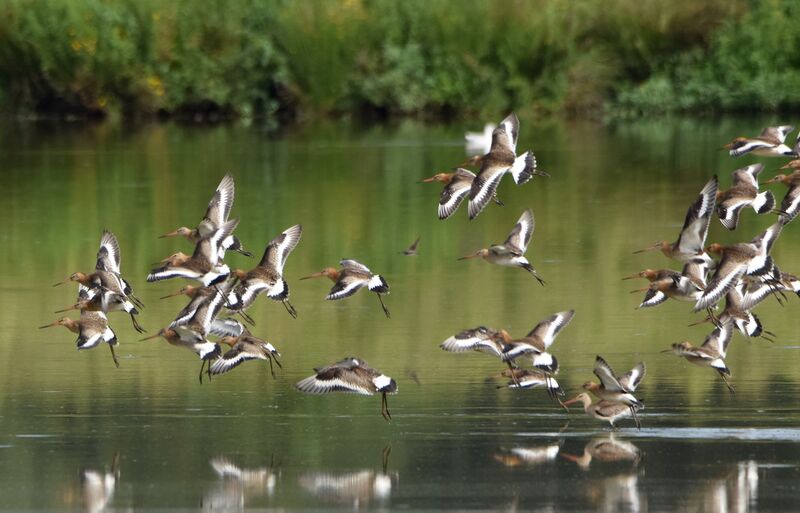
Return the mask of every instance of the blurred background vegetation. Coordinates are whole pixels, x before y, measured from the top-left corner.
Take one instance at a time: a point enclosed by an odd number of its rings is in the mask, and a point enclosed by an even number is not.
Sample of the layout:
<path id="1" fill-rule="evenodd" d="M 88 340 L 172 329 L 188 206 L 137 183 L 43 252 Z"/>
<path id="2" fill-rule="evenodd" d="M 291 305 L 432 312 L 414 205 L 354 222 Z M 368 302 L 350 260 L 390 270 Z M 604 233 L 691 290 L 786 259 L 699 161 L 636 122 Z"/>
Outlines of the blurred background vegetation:
<path id="1" fill-rule="evenodd" d="M 5 0 L 0 7 L 0 110 L 25 116 L 126 117 L 172 116 L 203 119 L 260 117 L 284 120 L 346 115 L 461 117 L 523 109 L 544 113 L 637 115 L 661 112 L 792 110 L 800 107 L 800 6 L 796 0 L 667 0 L 458 0 L 302 0 Z"/>

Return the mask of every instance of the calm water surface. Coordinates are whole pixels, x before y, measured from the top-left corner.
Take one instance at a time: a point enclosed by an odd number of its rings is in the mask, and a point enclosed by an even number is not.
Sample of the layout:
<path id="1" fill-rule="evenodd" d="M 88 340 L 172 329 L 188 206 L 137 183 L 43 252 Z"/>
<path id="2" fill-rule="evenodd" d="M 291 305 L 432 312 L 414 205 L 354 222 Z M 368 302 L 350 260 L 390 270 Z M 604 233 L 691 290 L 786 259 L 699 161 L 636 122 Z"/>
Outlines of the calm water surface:
<path id="1" fill-rule="evenodd" d="M 659 254 L 632 255 L 633 250 L 676 236 L 687 208 L 704 183 L 716 173 L 727 187 L 731 171 L 753 159 L 734 160 L 716 149 L 734 135 L 754 133 L 774 119 L 657 122 L 608 127 L 587 123 L 523 121 L 519 148 L 534 148 L 541 167 L 553 176 L 518 187 L 504 182 L 498 192 L 506 207 L 489 206 L 477 220 L 468 223 L 465 208 L 445 223 L 435 218 L 439 187 L 414 183 L 465 158 L 461 134 L 477 126 L 426 126 L 414 123 L 377 127 L 326 124 L 293 131 L 279 138 L 252 127 L 190 128 L 166 125 L 121 130 L 109 126 L 5 127 L 0 134 L 4 220 L 0 234 L 0 507 L 9 510 L 179 510 L 194 511 L 378 509 L 392 510 L 679 511 L 794 511 L 800 503 L 800 300 L 762 303 L 757 312 L 766 328 L 778 335 L 776 344 L 734 336 L 728 359 L 737 393 L 732 397 L 715 374 L 659 352 L 683 338 L 700 344 L 711 328 L 686 325 L 698 319 L 687 304 L 669 302 L 654 309 L 634 310 L 641 296 L 627 291 L 642 285 L 619 279 L 641 269 L 675 266 Z M 224 171 L 235 175 L 237 190 L 233 214 L 242 219 L 237 234 L 259 256 L 268 240 L 293 223 L 303 223 L 303 239 L 284 270 L 300 317 L 291 320 L 281 305 L 261 298 L 250 311 L 256 321 L 255 334 L 271 341 L 282 353 L 283 368 L 273 380 L 265 366 L 251 363 L 199 386 L 196 358 L 161 341 L 141 342 L 124 313 L 110 316 L 120 341 L 121 368 L 115 369 L 106 348 L 77 353 L 72 334 L 63 329 L 37 330 L 74 300 L 74 287 L 50 287 L 76 270 L 91 270 L 102 229 L 114 230 L 123 249 L 122 270 L 146 305 L 139 319 L 151 333 L 168 324 L 185 301 L 157 299 L 183 286 L 176 280 L 149 285 L 144 279 L 153 261 L 190 246 L 184 241 L 155 237 L 182 225 L 194 226 Z M 437 344 L 458 330 L 484 324 L 522 335 L 550 313 L 571 308 L 578 313 L 552 348 L 561 363 L 559 382 L 571 394 L 590 378 L 595 354 L 603 354 L 620 372 L 643 359 L 649 370 L 640 392 L 647 405 L 640 433 L 629 422 L 614 434 L 577 410 L 567 414 L 540 391 L 499 390 L 489 377 L 503 367 L 484 354 L 444 354 Z M 394 420 L 388 424 L 379 416 L 379 397 L 299 395 L 291 386 L 318 365 L 356 355 L 398 380 L 400 393 L 388 399 Z M 341 302 L 324 302 L 329 282 L 297 280 L 345 257 L 359 259 L 390 281 L 392 319 L 385 319 L 375 298 L 363 293 Z M 522 211 L 531 206 L 538 221 L 528 256 L 548 283 L 543 289 L 525 272 L 455 258 L 504 238 Z M 773 221 L 746 210 L 737 231 L 729 234 L 715 219 L 708 240 L 728 243 L 749 240 Z M 775 247 L 774 256 L 786 271 L 800 273 L 800 226 L 789 225 Z M 420 255 L 409 259 L 397 253 L 421 235 Z M 230 266 L 249 268 L 254 260 L 230 253 Z M 768 161 L 768 177 L 778 161 Z"/>

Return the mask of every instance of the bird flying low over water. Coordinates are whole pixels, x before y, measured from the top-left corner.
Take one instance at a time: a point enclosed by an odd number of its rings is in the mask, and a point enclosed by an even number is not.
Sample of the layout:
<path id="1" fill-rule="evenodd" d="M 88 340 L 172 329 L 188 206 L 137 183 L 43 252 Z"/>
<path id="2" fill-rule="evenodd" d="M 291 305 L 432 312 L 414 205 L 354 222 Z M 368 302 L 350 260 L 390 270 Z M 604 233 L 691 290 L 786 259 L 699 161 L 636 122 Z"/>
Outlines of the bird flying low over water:
<path id="1" fill-rule="evenodd" d="M 797 164 L 797 169 L 788 175 L 784 174 L 779 174 L 763 183 L 767 184 L 780 183 L 786 185 L 789 189 L 783 199 L 779 211 L 784 218 L 786 224 L 795 218 L 800 210 L 800 160 L 794 160 Z M 784 166 L 780 169 L 786 168 L 788 166 Z"/>
<path id="2" fill-rule="evenodd" d="M 323 394 L 334 392 L 356 393 L 363 395 L 372 395 L 377 392 L 382 393 L 381 414 L 387 421 L 392 419 L 388 408 L 386 394 L 396 394 L 398 389 L 395 380 L 368 366 L 365 361 L 352 357 L 347 357 L 338 362 L 321 368 L 314 369 L 315 374 L 298 382 L 295 387 L 302 392 L 309 394 Z"/>
<path id="3" fill-rule="evenodd" d="M 668 258 L 680 261 L 684 263 L 698 256 L 702 257 L 711 263 L 711 258 L 704 253 L 704 246 L 711 218 L 715 209 L 718 187 L 718 178 L 715 176 L 707 182 L 692 205 L 688 209 L 680 235 L 675 242 L 660 241 L 652 246 L 633 252 L 640 253 L 653 250 L 659 250 Z"/>
<path id="4" fill-rule="evenodd" d="M 535 219 L 531 209 L 526 209 L 511 231 L 504 243 L 492 245 L 488 248 L 481 249 L 474 253 L 457 259 L 462 260 L 481 257 L 488 262 L 503 266 L 520 267 L 531 273 L 541 285 L 546 284 L 524 255 L 530 242 L 535 226 Z"/>
<path id="5" fill-rule="evenodd" d="M 205 286 L 213 285 L 225 280 L 230 273 L 229 267 L 222 262 L 221 255 L 225 251 L 220 247 L 221 242 L 230 235 L 239 223 L 239 219 L 233 219 L 224 223 L 210 234 L 201 238 L 197 244 L 193 253 L 188 259 L 178 258 L 177 260 L 169 259 L 167 265 L 152 270 L 147 277 L 147 282 L 152 282 L 179 277 L 198 280 Z"/>
<path id="6" fill-rule="evenodd" d="M 261 260 L 255 268 L 247 272 L 237 269 L 232 272 L 239 281 L 239 283 L 228 296 L 228 308 L 233 311 L 243 311 L 251 306 L 259 294 L 264 293 L 272 300 L 282 302 L 288 313 L 296 319 L 297 313 L 289 301 L 289 287 L 283 276 L 283 269 L 287 258 L 299 243 L 302 233 L 302 225 L 294 225 L 286 230 L 269 242 Z"/>
<path id="7" fill-rule="evenodd" d="M 218 343 L 229 345 L 230 349 L 211 362 L 209 370 L 210 374 L 215 375 L 225 373 L 233 369 L 248 360 L 268 360 L 270 367 L 270 371 L 274 379 L 275 376 L 273 365 L 273 361 L 281 368 L 282 366 L 278 358 L 280 354 L 272 344 L 254 336 L 242 325 L 243 331 L 239 336 L 225 336 L 220 339 Z"/>
<path id="8" fill-rule="evenodd" d="M 457 353 L 471 351 L 481 352 L 496 356 L 499 358 L 502 354 L 503 344 L 502 338 L 496 330 L 482 326 L 464 330 L 450 337 L 440 344 L 440 348 L 446 351 Z"/>
<path id="9" fill-rule="evenodd" d="M 203 370 L 208 363 L 208 374 L 210 378 L 210 362 L 221 355 L 221 350 L 219 344 L 207 340 L 204 335 L 194 330 L 188 326 L 180 326 L 173 328 L 164 328 L 154 335 L 140 340 L 142 341 L 151 340 L 160 337 L 164 338 L 168 343 L 177 347 L 182 347 L 194 353 L 202 360 L 199 375 L 199 380 L 202 385 Z"/>
<path id="10" fill-rule="evenodd" d="M 330 300 L 336 300 L 348 297 L 365 287 L 376 294 L 387 318 L 391 316 L 380 295 L 389 294 L 389 285 L 381 275 L 375 274 L 363 264 L 351 259 L 344 259 L 339 262 L 343 269 L 339 270 L 328 267 L 319 272 L 299 279 L 302 280 L 320 277 L 327 277 L 333 281 L 334 285 L 325 299 Z"/>
<path id="11" fill-rule="evenodd" d="M 691 324 L 691 326 L 707 322 L 712 322 L 719 324 L 730 321 L 746 338 L 757 337 L 761 337 L 773 343 L 775 334 L 769 331 L 764 329 L 760 319 L 747 308 L 744 307 L 744 297 L 743 293 L 746 289 L 747 285 L 744 280 L 739 285 L 730 289 L 725 296 L 726 299 L 724 311 L 718 316 L 709 315 L 704 320 Z M 766 285 L 769 287 L 775 287 L 775 285 Z"/>
<path id="12" fill-rule="evenodd" d="M 440 197 L 438 208 L 438 217 L 442 220 L 449 218 L 458 208 L 462 202 L 470 193 L 475 178 L 475 174 L 463 168 L 458 168 L 454 172 L 448 173 L 438 173 L 431 177 L 421 180 L 420 183 L 424 183 L 439 182 L 444 184 Z M 496 191 L 492 194 L 491 199 L 500 206 L 505 206 L 497 197 Z"/>
<path id="13" fill-rule="evenodd" d="M 67 317 L 64 317 L 48 325 L 40 326 L 41 329 L 56 326 L 63 326 L 74 333 L 79 334 L 76 342 L 78 350 L 90 349 L 96 347 L 102 342 L 107 343 L 111 353 L 114 363 L 118 369 L 119 363 L 113 348 L 119 344 L 115 333 L 110 327 L 106 316 L 103 312 L 97 311 L 81 311 L 80 319 L 76 321 Z"/>
<path id="14" fill-rule="evenodd" d="M 735 390 L 728 380 L 731 373 L 724 361 L 729 343 L 732 337 L 732 324 L 729 319 L 715 328 L 706 338 L 703 344 L 699 348 L 686 341 L 673 344 L 671 348 L 661 352 L 670 352 L 682 357 L 691 363 L 701 366 L 710 367 L 717 371 L 732 394 Z"/>
<path id="15" fill-rule="evenodd" d="M 695 304 L 694 312 L 711 307 L 724 297 L 731 288 L 737 285 L 743 276 L 758 276 L 774 272 L 774 263 L 769 255 L 773 244 L 780 234 L 784 225 L 783 218 L 779 217 L 778 221 L 748 243 L 739 243 L 727 246 L 716 243 L 712 244 L 707 248 L 708 252 L 721 255 L 721 259 L 713 276 L 701 296 Z"/>
<path id="16" fill-rule="evenodd" d="M 512 363 L 524 356 L 530 356 L 532 364 L 535 368 L 554 374 L 558 372 L 558 362 L 556 358 L 547 352 L 562 329 L 568 325 L 574 316 L 575 310 L 569 310 L 556 313 L 539 322 L 525 337 L 514 339 L 504 330 L 500 330 L 499 335 L 503 342 L 501 354 L 501 360 L 505 362 L 512 368 Z"/>
<path id="17" fill-rule="evenodd" d="M 629 407 L 638 429 L 642 427 L 636 412 L 644 407 L 643 403 L 636 398 L 633 393 L 646 375 L 646 367 L 644 362 L 639 362 L 632 370 L 621 376 L 617 376 L 605 359 L 598 355 L 595 362 L 594 373 L 601 383 L 590 381 L 583 384 L 582 388 L 600 399 L 613 403 L 620 403 Z"/>
<path id="18" fill-rule="evenodd" d="M 784 143 L 786 136 L 795 128 L 792 126 L 786 125 L 782 126 L 765 127 L 759 136 L 750 138 L 744 137 L 737 137 L 731 142 L 722 147 L 728 149 L 731 156 L 738 157 L 750 153 L 754 155 L 768 157 L 794 156 L 795 152 Z"/>
<path id="19" fill-rule="evenodd" d="M 763 169 L 763 164 L 758 163 L 738 169 L 732 173 L 733 179 L 733 184 L 731 188 L 717 193 L 717 212 L 723 226 L 730 230 L 735 230 L 738 224 L 740 213 L 743 208 L 749 205 L 759 214 L 772 212 L 775 206 L 775 198 L 770 191 L 759 192 L 758 176 Z"/>
<path id="20" fill-rule="evenodd" d="M 208 205 L 205 215 L 196 228 L 192 229 L 185 227 L 181 227 L 172 232 L 160 236 L 159 238 L 182 236 L 196 245 L 201 239 L 210 235 L 227 221 L 234 201 L 235 190 L 233 177 L 229 174 L 225 174 Z M 230 249 L 249 257 L 254 256 L 249 251 L 245 250 L 238 238 L 230 234 L 220 241 L 221 253 L 220 258 L 224 257 L 225 250 Z"/>
<path id="21" fill-rule="evenodd" d="M 512 113 L 504 119 L 492 134 L 492 142 L 490 151 L 479 159 L 481 165 L 479 173 L 472 183 L 469 195 L 468 213 L 470 219 L 474 219 L 495 195 L 496 190 L 504 174 L 510 173 L 514 181 L 518 185 L 525 183 L 535 175 L 544 176 L 550 175 L 536 169 L 536 159 L 533 152 L 529 151 L 517 156 L 516 150 L 519 128 L 519 121 L 516 115 Z"/>

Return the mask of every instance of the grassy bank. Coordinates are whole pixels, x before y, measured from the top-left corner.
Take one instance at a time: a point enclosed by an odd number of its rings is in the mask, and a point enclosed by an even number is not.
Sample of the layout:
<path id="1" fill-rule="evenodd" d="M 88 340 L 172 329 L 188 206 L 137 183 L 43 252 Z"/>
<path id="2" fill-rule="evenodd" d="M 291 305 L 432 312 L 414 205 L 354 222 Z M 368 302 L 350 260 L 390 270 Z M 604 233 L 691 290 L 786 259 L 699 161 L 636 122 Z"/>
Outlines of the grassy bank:
<path id="1" fill-rule="evenodd" d="M 546 112 L 600 113 L 605 109 L 628 113 L 690 109 L 771 109 L 798 106 L 800 75 L 794 43 L 800 36 L 800 8 L 789 0 L 749 4 L 743 0 L 644 2 L 640 0 L 500 0 L 496 1 L 374 0 L 201 0 L 6 0 L 0 8 L 0 108 L 25 114 L 226 117 L 232 116 L 303 117 L 349 113 L 447 116 L 494 115 L 512 108 Z"/>

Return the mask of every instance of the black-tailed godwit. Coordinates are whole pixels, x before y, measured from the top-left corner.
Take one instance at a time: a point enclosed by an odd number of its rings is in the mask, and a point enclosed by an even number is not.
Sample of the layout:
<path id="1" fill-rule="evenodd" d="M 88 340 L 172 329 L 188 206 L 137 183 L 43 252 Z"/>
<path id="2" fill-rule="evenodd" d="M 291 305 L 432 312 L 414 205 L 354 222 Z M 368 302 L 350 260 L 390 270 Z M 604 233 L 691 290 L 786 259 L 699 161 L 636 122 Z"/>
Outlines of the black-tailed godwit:
<path id="1" fill-rule="evenodd" d="M 724 361 L 729 343 L 732 337 L 732 324 L 729 319 L 715 328 L 706 338 L 703 344 L 698 347 L 687 341 L 673 344 L 671 349 L 661 351 L 673 353 L 696 365 L 712 368 L 717 371 L 732 394 L 735 390 L 727 378 L 732 374 Z"/>
<path id="2" fill-rule="evenodd" d="M 718 178 L 715 176 L 705 184 L 705 185 L 692 205 L 688 209 L 683 226 L 678 238 L 675 242 L 661 241 L 651 246 L 634 252 L 635 254 L 653 250 L 659 250 L 668 258 L 680 261 L 684 263 L 698 256 L 705 258 L 711 263 L 711 258 L 704 254 L 704 246 L 711 219 L 715 209 L 718 186 Z"/>
<path id="3" fill-rule="evenodd" d="M 741 210 L 750 205 L 757 214 L 772 212 L 775 206 L 775 198 L 770 191 L 759 192 L 758 176 L 763 169 L 763 164 L 758 163 L 733 171 L 733 184 L 731 188 L 717 193 L 717 213 L 722 224 L 729 230 L 735 230 L 738 224 Z"/>
<path id="4" fill-rule="evenodd" d="M 256 337 L 247 331 L 238 336 L 225 336 L 220 339 L 218 343 L 227 345 L 231 348 L 210 364 L 210 373 L 215 375 L 225 373 L 231 370 L 246 361 L 255 359 L 268 361 L 270 366 L 270 371 L 274 379 L 273 359 L 280 369 L 282 365 L 278 359 L 280 354 L 272 344 L 262 339 Z"/>
<path id="5" fill-rule="evenodd" d="M 782 183 L 789 188 L 781 203 L 780 209 L 780 215 L 784 216 L 786 224 L 796 217 L 800 209 L 800 160 L 795 160 L 798 164 L 798 168 L 790 174 L 779 174 L 771 179 L 766 181 L 765 184 Z"/>
<path id="6" fill-rule="evenodd" d="M 192 229 L 185 227 L 181 227 L 172 232 L 164 234 L 159 238 L 182 236 L 194 244 L 198 243 L 202 238 L 209 236 L 227 222 L 234 201 L 235 191 L 234 180 L 230 174 L 226 174 L 221 181 L 208 205 L 205 215 L 196 228 Z M 229 249 L 250 257 L 254 256 L 249 251 L 245 250 L 238 238 L 229 233 L 220 243 L 220 258 L 224 257 L 224 252 Z"/>
<path id="7" fill-rule="evenodd" d="M 593 403 L 589 394 L 584 392 L 570 400 L 563 402 L 565 406 L 578 402 L 582 403 L 585 413 L 589 416 L 596 419 L 609 422 L 612 428 L 617 428 L 616 422 L 632 415 L 631 407 L 622 403 L 618 403 L 601 400 Z"/>
<path id="8" fill-rule="evenodd" d="M 516 147 L 519 129 L 519 121 L 516 115 L 512 113 L 503 120 L 497 128 L 493 131 L 490 151 L 480 159 L 481 167 L 479 172 L 472 184 L 469 196 L 468 213 L 470 219 L 474 219 L 485 207 L 494 196 L 497 188 L 504 174 L 510 173 L 515 183 L 519 185 L 528 182 L 534 175 L 549 176 L 536 168 L 536 159 L 533 152 L 529 151 L 517 156 Z"/>
<path id="9" fill-rule="evenodd" d="M 380 295 L 389 294 L 389 285 L 381 275 L 375 274 L 363 264 L 351 259 L 340 260 L 341 270 L 329 267 L 317 273 L 300 278 L 300 280 L 321 277 L 327 277 L 335 283 L 325 299 L 330 300 L 336 300 L 348 297 L 365 287 L 376 294 L 387 318 L 391 316 Z"/>
<path id="10" fill-rule="evenodd" d="M 296 318 L 297 312 L 289 301 L 289 287 L 283 276 L 283 269 L 288 257 L 298 244 L 302 234 L 302 225 L 294 225 L 284 231 L 268 243 L 261 260 L 255 268 L 247 272 L 237 269 L 232 272 L 238 280 L 238 284 L 228 296 L 228 308 L 233 311 L 243 311 L 251 306 L 259 294 L 264 293 L 272 300 L 281 302 L 292 317 Z"/>
<path id="11" fill-rule="evenodd" d="M 758 156 L 771 157 L 794 156 L 795 152 L 784 143 L 786 137 L 795 127 L 786 125 L 784 126 L 774 126 L 764 128 L 759 136 L 750 138 L 744 137 L 737 137 L 731 142 L 723 146 L 724 149 L 728 149 L 731 156 L 738 157 L 750 153 Z"/>
<path id="12" fill-rule="evenodd" d="M 439 182 L 444 184 L 440 197 L 438 208 L 438 217 L 442 220 L 449 218 L 458 208 L 465 198 L 469 195 L 475 178 L 475 174 L 463 168 L 458 168 L 454 172 L 446 173 L 439 173 L 431 177 L 421 180 L 421 183 Z M 491 198 L 497 205 L 504 206 L 503 202 L 498 199 L 495 191 Z"/>
<path id="13" fill-rule="evenodd" d="M 472 254 L 457 259 L 462 260 L 474 258 L 482 258 L 488 262 L 498 265 L 523 268 L 534 276 L 541 285 L 545 284 L 544 280 L 540 277 L 530 262 L 524 256 L 535 228 L 535 220 L 531 209 L 526 209 L 510 233 L 504 243 L 481 249 Z"/>
<path id="14" fill-rule="evenodd" d="M 599 354 L 596 359 L 593 371 L 601 383 L 590 381 L 583 384 L 582 388 L 598 398 L 609 402 L 625 404 L 630 408 L 632 416 L 638 428 L 642 428 L 636 411 L 644 407 L 643 403 L 636 398 L 633 393 L 646 375 L 646 367 L 644 362 L 640 362 L 624 375 L 618 376 L 607 362 Z"/>
<path id="15" fill-rule="evenodd" d="M 96 347 L 102 342 L 107 343 L 111 353 L 114 363 L 118 369 L 119 363 L 113 348 L 118 345 L 118 341 L 114 332 L 108 324 L 107 318 L 103 312 L 97 311 L 82 311 L 79 320 L 74 320 L 67 317 L 63 317 L 48 325 L 40 326 L 40 329 L 55 326 L 63 326 L 72 332 L 79 334 L 76 343 L 78 350 L 90 349 Z"/>
<path id="16" fill-rule="evenodd" d="M 381 405 L 381 414 L 387 421 L 392 419 L 388 407 L 386 395 L 397 393 L 398 388 L 395 380 L 370 367 L 362 360 L 352 357 L 348 357 L 338 362 L 315 370 L 315 374 L 302 380 L 295 385 L 299 391 L 310 394 L 323 394 L 334 392 L 354 393 L 364 395 L 372 395 L 378 391 L 382 396 Z"/>

